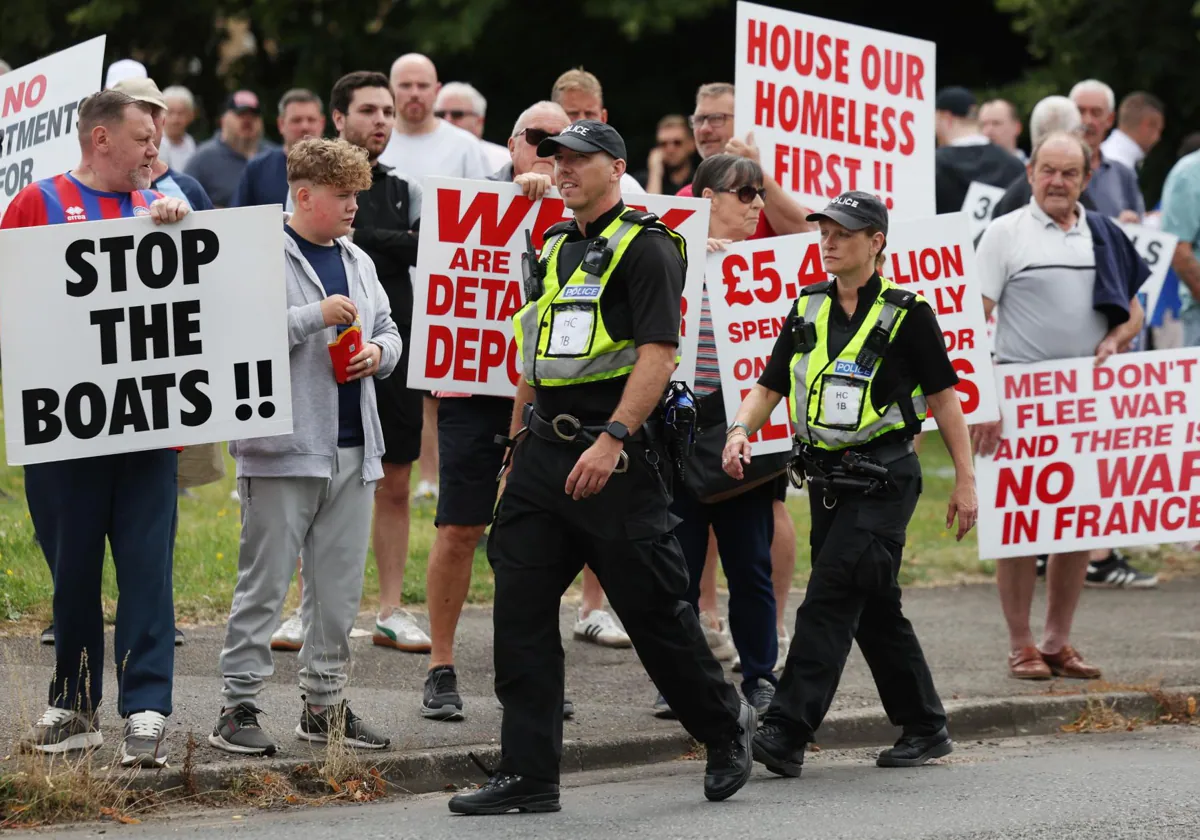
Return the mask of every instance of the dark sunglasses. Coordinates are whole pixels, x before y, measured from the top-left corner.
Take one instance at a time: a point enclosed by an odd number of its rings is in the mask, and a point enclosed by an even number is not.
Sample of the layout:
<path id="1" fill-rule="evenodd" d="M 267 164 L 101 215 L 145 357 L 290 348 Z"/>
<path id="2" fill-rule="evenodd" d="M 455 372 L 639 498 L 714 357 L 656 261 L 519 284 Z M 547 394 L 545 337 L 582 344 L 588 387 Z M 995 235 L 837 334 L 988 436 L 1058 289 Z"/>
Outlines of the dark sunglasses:
<path id="1" fill-rule="evenodd" d="M 756 196 L 764 200 L 766 191 L 764 188 L 745 185 L 740 187 L 722 190 L 723 192 L 735 194 L 742 203 L 747 204 L 752 204 Z"/>
<path id="2" fill-rule="evenodd" d="M 525 141 L 530 145 L 536 147 L 543 141 L 548 138 L 556 135 L 557 133 L 534 128 L 528 128 L 518 132 L 516 136 L 524 136 Z"/>
<path id="3" fill-rule="evenodd" d="M 440 119 L 444 119 L 448 116 L 453 119 L 461 119 L 467 116 L 473 116 L 475 115 L 473 111 L 453 109 L 455 110 L 434 110 L 434 116 Z"/>

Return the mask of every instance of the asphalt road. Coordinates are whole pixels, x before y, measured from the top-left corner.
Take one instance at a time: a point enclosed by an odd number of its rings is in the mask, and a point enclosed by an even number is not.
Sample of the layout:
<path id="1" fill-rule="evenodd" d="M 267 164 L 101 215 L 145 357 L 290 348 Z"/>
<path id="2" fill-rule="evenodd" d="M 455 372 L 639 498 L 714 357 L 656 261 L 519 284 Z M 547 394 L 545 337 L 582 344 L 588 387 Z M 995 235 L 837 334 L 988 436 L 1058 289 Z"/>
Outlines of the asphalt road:
<path id="1" fill-rule="evenodd" d="M 716 804 L 704 801 L 700 781 L 703 765 L 694 761 L 569 777 L 562 813 L 475 818 L 450 816 L 445 793 L 364 805 L 300 809 L 287 812 L 222 811 L 153 818 L 137 827 L 103 826 L 107 836 L 140 840 L 169 836 L 194 840 L 294 840 L 301 837 L 414 838 L 425 840 L 571 838 L 575 840 L 616 840 L 620 838 L 798 838 L 873 840 L 919 838 L 978 840 L 1185 838 L 1200 837 L 1200 727 L 1167 727 L 1132 733 L 1062 736 L 964 744 L 950 758 L 917 770 L 883 770 L 873 767 L 873 751 L 824 752 L 812 756 L 800 780 L 777 779 L 759 768 L 748 786 L 731 800 Z M 52 832 L 63 840 L 99 836 L 100 826 Z"/>

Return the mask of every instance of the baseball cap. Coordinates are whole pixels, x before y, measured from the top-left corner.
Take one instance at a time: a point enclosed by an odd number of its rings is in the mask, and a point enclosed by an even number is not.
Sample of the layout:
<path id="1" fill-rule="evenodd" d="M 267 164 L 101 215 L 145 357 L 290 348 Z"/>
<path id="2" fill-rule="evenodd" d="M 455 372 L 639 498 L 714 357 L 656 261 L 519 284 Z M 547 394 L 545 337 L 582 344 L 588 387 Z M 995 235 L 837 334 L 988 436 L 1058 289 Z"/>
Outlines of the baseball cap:
<path id="1" fill-rule="evenodd" d="M 223 111 L 234 111 L 238 113 L 252 112 L 255 113 L 261 113 L 261 109 L 259 99 L 256 94 L 248 90 L 240 90 L 233 93 L 226 99 Z"/>
<path id="2" fill-rule="evenodd" d="M 121 81 L 128 79 L 147 78 L 148 74 L 146 67 L 140 62 L 132 59 L 121 59 L 114 62 L 108 67 L 106 75 L 105 88 L 112 88 Z"/>
<path id="3" fill-rule="evenodd" d="M 113 85 L 111 89 L 122 92 L 136 100 L 142 101 L 159 108 L 166 109 L 167 105 L 164 96 L 154 81 L 148 78 L 127 78 Z"/>
<path id="4" fill-rule="evenodd" d="M 888 213 L 884 204 L 874 195 L 860 191 L 847 191 L 835 198 L 820 213 L 812 213 L 807 216 L 807 221 L 831 220 L 854 232 L 870 226 L 878 228 L 886 235 L 888 231 Z"/>
<path id="5" fill-rule="evenodd" d="M 958 86 L 945 88 L 938 92 L 935 101 L 935 111 L 946 111 L 957 117 L 967 117 L 972 109 L 976 104 L 976 100 L 971 91 L 964 87 Z"/>
<path id="6" fill-rule="evenodd" d="M 557 135 L 543 139 L 537 148 L 537 154 L 542 157 L 553 156 L 556 145 L 587 154 L 602 151 L 617 159 L 628 160 L 625 142 L 619 133 L 609 125 L 595 120 L 580 120 L 570 125 Z"/>

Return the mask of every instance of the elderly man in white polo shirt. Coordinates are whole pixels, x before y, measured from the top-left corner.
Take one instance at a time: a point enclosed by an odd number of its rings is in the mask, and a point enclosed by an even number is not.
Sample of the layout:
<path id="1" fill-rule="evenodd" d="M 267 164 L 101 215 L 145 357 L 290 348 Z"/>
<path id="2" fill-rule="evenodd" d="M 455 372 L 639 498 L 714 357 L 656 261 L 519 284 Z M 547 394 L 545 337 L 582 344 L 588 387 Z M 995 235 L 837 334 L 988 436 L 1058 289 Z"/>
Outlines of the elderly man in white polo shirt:
<path id="1" fill-rule="evenodd" d="M 984 233 L 976 255 L 987 316 L 1000 303 L 995 333 L 996 363 L 1025 363 L 1095 355 L 1097 364 L 1126 348 L 1141 329 L 1144 316 L 1135 294 L 1148 271 L 1137 255 L 1123 248 L 1124 236 L 1111 220 L 1085 210 L 1078 200 L 1090 177 L 1091 150 L 1074 133 L 1054 132 L 1036 146 L 1027 170 L 1034 199 L 1023 208 L 995 220 Z M 1001 560 L 997 564 L 997 583 L 1010 637 L 1009 671 L 1017 679 L 1048 679 L 1052 676 L 1085 679 L 1099 678 L 1101 669 L 1087 663 L 1068 642 L 1090 555 L 1083 551 L 1051 555 L 1048 568 L 1047 613 L 1041 646 L 1035 645 L 1030 626 L 1030 613 L 1037 575 L 1034 556 Z M 987 457 L 995 451 L 1002 430 L 999 422 L 972 428 L 977 453 Z"/>

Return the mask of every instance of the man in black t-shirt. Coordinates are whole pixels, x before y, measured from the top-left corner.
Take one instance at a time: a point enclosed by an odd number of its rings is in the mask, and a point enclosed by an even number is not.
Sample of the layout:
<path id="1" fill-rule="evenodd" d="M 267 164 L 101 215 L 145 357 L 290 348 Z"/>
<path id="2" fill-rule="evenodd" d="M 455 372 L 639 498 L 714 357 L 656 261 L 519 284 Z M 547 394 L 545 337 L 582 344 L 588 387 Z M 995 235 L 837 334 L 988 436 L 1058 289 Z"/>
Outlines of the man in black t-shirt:
<path id="1" fill-rule="evenodd" d="M 1021 161 L 1008 151 L 992 142 L 981 133 L 974 96 L 964 87 L 950 87 L 938 92 L 935 104 L 937 138 L 939 146 L 935 154 L 935 191 L 936 213 L 941 214 L 961 211 L 972 181 L 1006 189 L 1025 170 Z"/>
<path id="2" fill-rule="evenodd" d="M 752 451 L 748 438 L 759 430 L 779 403 L 789 394 L 801 470 L 810 482 L 812 572 L 779 688 L 754 741 L 754 758 L 779 775 L 800 776 L 805 750 L 826 715 L 852 643 L 856 640 L 871 670 L 891 723 L 904 728 L 898 743 L 878 756 L 879 767 L 912 767 L 952 752 L 946 716 L 911 623 L 903 616 L 898 578 L 906 530 L 922 488 L 921 468 L 911 442 L 928 413 L 934 414 L 955 464 L 957 480 L 947 513 L 947 530 L 958 517 L 958 540 L 974 525 L 977 509 L 969 434 L 954 387 L 958 380 L 945 350 L 942 333 L 927 302 L 877 274 L 877 259 L 886 245 L 888 218 L 883 204 L 869 193 L 847 192 L 807 219 L 820 222 L 823 265 L 833 280 L 805 287 L 776 343 L 766 369 L 741 406 L 729 430 L 723 458 L 726 473 L 739 480 Z"/>

